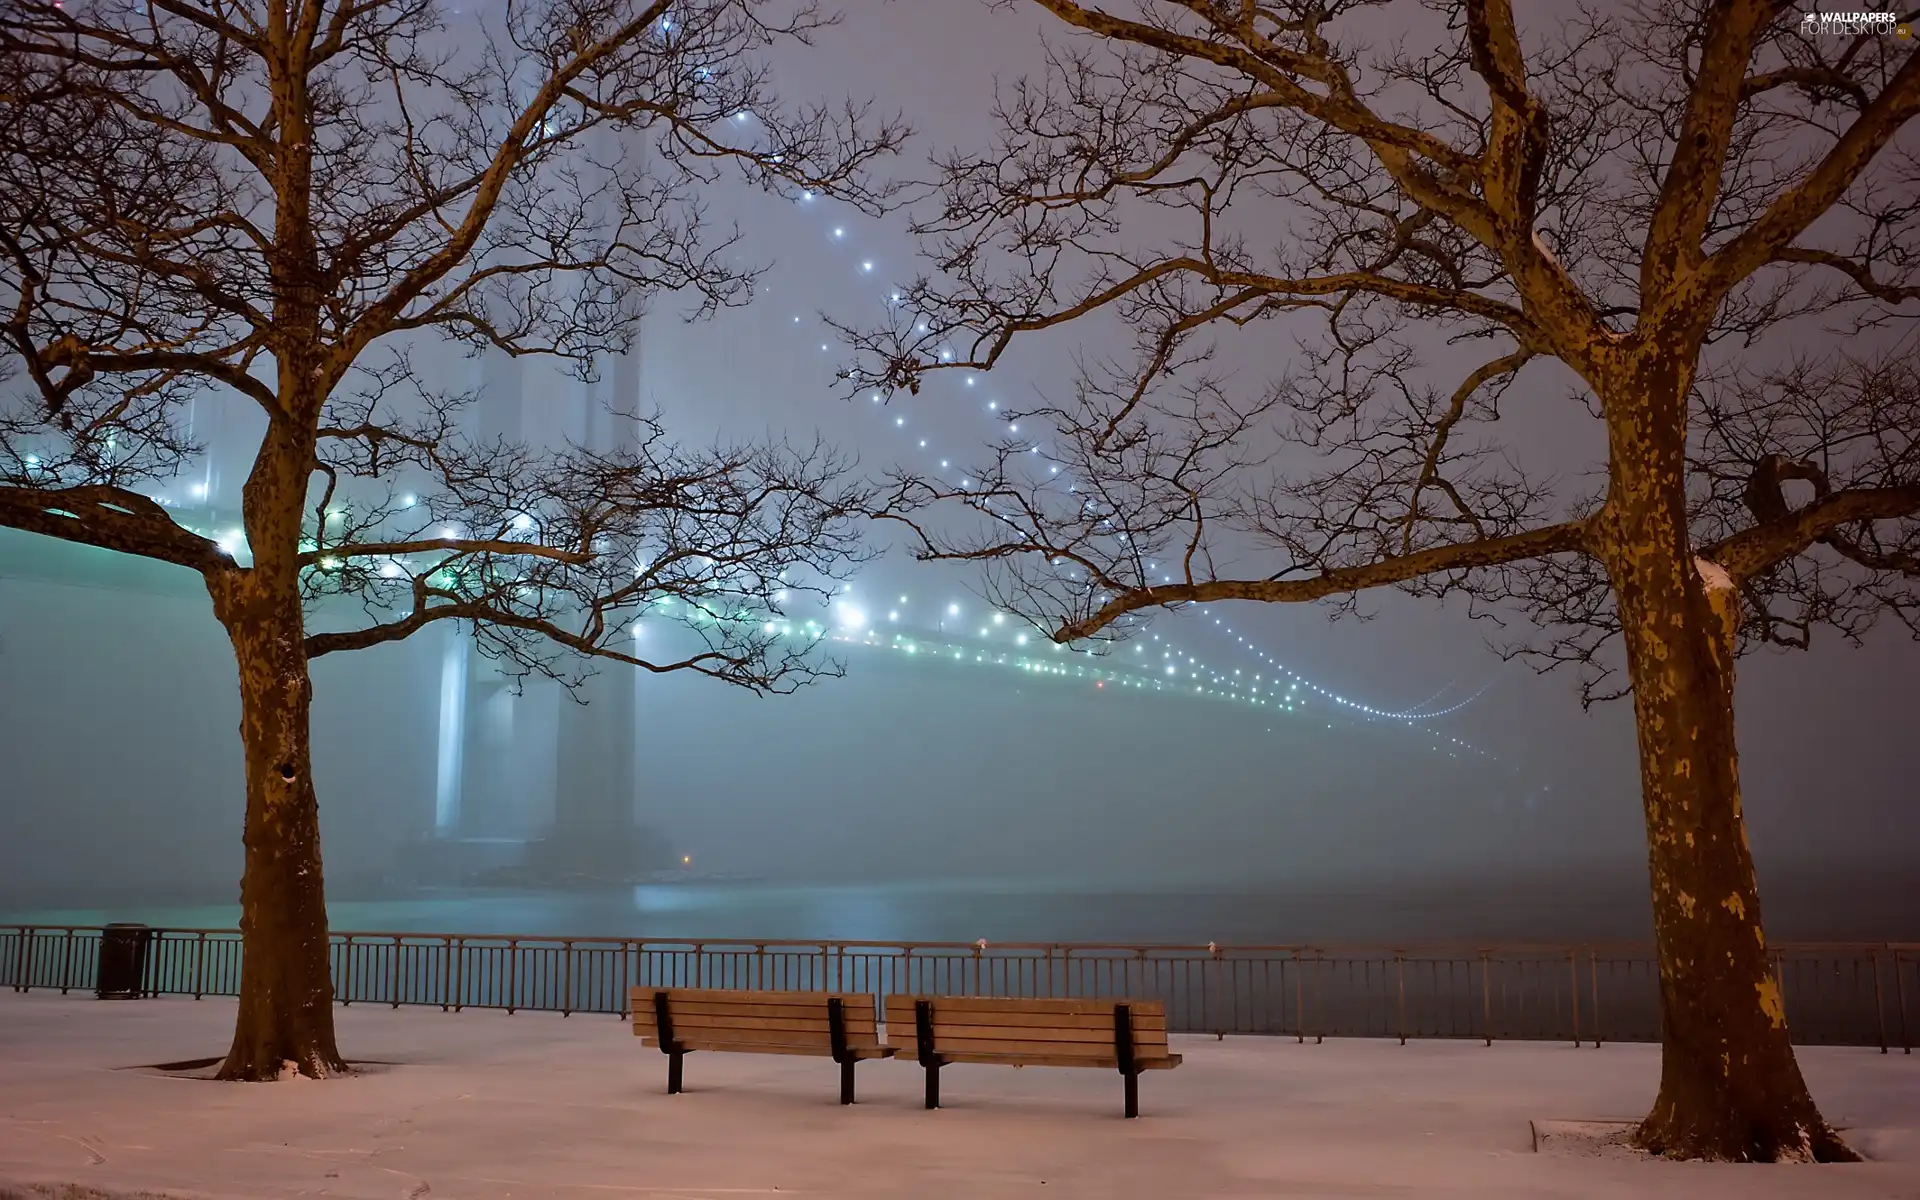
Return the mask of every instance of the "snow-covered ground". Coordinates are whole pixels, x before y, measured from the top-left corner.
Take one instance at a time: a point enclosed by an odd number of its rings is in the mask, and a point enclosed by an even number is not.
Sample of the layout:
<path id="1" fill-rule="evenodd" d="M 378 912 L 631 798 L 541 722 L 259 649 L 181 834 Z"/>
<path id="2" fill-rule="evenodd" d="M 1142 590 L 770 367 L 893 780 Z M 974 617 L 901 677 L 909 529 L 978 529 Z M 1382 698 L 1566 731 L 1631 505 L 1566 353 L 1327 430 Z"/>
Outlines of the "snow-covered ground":
<path id="1" fill-rule="evenodd" d="M 232 1086 L 129 1068 L 219 1055 L 231 1030 L 232 1002 L 175 1000 L 111 1003 L 45 994 L 0 994 L 0 1185 L 75 1184 L 103 1191 L 239 1197 L 715 1197 L 787 1194 L 936 1200 L 1028 1196 L 1155 1200 L 1173 1197 L 1894 1197 L 1920 1197 L 1920 1058 L 1849 1049 L 1803 1051 L 1805 1070 L 1824 1109 L 1876 1161 L 1860 1165 L 1736 1167 L 1588 1158 L 1533 1152 L 1529 1121 L 1631 1119 L 1648 1107 L 1658 1077 L 1656 1048 L 1368 1041 L 1297 1045 L 1290 1040 L 1175 1038 L 1184 1066 L 1141 1078 L 1142 1119 L 1122 1120 L 1120 1079 L 1108 1071 L 954 1066 L 942 1073 L 944 1110 L 921 1109 L 921 1072 L 911 1064 L 863 1063 L 856 1107 L 837 1105 L 837 1069 L 826 1059 L 698 1054 L 688 1057 L 685 1095 L 665 1095 L 665 1061 L 611 1017 L 349 1008 L 338 1015 L 347 1056 L 382 1063 L 349 1080 Z"/>

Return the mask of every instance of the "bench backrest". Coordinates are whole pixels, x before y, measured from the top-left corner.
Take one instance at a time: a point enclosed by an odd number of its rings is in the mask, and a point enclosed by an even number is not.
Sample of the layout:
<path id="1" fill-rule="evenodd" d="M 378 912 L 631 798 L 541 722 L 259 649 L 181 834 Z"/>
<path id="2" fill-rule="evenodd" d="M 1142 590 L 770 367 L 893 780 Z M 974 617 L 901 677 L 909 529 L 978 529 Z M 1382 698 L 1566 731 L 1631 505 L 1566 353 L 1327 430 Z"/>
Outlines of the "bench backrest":
<path id="1" fill-rule="evenodd" d="M 931 1002 L 933 1042 L 936 1051 L 953 1054 L 1031 1054 L 1037 1057 L 1111 1060 L 1115 1054 L 1115 1012 L 1118 1005 L 1128 1006 L 1136 1058 L 1160 1058 L 1169 1054 L 1164 1003 L 1156 1001 L 1116 999 L 1051 999 L 889 995 L 886 1000 L 887 1035 L 899 1058 L 913 1058 L 919 1051 L 916 999 Z"/>
<path id="2" fill-rule="evenodd" d="M 817 992 L 634 987 L 629 992 L 635 1035 L 659 1041 L 656 995 L 664 992 L 673 1041 L 693 1045 L 761 1046 L 826 1054 L 832 1050 L 829 999 L 839 999 L 847 1047 L 857 1050 L 879 1047 L 874 998 L 869 994 L 828 994 Z"/>

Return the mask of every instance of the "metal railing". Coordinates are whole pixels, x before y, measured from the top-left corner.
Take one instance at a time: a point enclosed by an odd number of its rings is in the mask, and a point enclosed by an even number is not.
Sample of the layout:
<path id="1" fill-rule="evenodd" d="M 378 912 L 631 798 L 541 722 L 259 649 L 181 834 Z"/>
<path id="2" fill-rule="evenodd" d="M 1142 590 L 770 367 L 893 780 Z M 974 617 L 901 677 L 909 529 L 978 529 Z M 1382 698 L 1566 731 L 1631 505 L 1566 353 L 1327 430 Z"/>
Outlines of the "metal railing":
<path id="1" fill-rule="evenodd" d="M 1563 1040 L 1577 1045 L 1659 1040 L 1658 977 L 1651 947 L 1639 944 L 1362 947 L 1241 947 L 748 941 L 695 941 L 352 932 L 331 935 L 331 968 L 338 1002 L 626 1015 L 628 987 L 699 986 L 892 994 L 1130 997 L 1163 1001 L 1173 1032 L 1289 1036 L 1298 1040 L 1349 1037 Z M 1920 943 L 1782 945 L 1773 951 L 1794 1041 L 1808 1045 L 1896 1046 L 1909 1055 L 1920 1026 Z M 102 932 L 96 927 L 0 925 L 0 987 L 93 991 Z M 231 996 L 240 985 L 241 936 L 231 930 L 154 930 L 141 989 L 155 995 Z"/>

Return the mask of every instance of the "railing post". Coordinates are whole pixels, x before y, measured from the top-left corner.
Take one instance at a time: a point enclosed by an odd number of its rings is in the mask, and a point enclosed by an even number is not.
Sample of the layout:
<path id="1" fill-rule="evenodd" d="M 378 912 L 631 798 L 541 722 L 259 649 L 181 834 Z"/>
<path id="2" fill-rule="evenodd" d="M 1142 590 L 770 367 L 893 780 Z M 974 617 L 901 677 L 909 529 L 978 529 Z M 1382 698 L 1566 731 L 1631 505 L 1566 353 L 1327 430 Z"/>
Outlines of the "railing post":
<path id="1" fill-rule="evenodd" d="M 1149 994 L 1147 981 L 1150 975 L 1146 948 L 1140 948 L 1135 951 L 1134 961 L 1138 963 L 1140 984 L 1137 994 Z M 1136 994 L 1136 989 L 1131 985 L 1131 981 L 1123 981 L 1122 995 Z M 1171 988 L 1165 1000 L 1169 1010 L 1173 1008 Z M 1168 1018 L 1168 1029 L 1172 1032 L 1174 1019 L 1170 1011 Z M 1201 1032 L 1197 1029 L 1192 1032 Z M 1001 989 L 1007 991 L 1012 989 Z"/>
<path id="2" fill-rule="evenodd" d="M 18 975 L 20 982 L 18 990 L 23 993 L 30 991 L 32 987 L 34 959 L 38 931 L 30 926 L 25 932 L 22 942 L 20 968 Z"/>
<path id="3" fill-rule="evenodd" d="M 1200 986 L 1201 1028 L 1203 1032 L 1209 1018 L 1215 1015 L 1209 1001 L 1208 977 L 1210 972 L 1217 971 L 1215 964 L 1219 961 L 1219 952 L 1217 947 L 1210 947 L 1208 959 L 1202 960 Z M 1224 1032 L 1221 1021 L 1215 1020 L 1211 1022 L 1217 1040 L 1223 1040 Z"/>
<path id="4" fill-rule="evenodd" d="M 1304 1044 L 1304 967 L 1300 953 L 1296 949 L 1293 953 L 1294 976 L 1296 985 L 1296 1044 Z"/>
<path id="5" fill-rule="evenodd" d="M 397 935 L 390 940 L 393 951 L 388 972 L 390 1007 L 396 1011 L 400 1005 L 400 983 L 405 947 L 401 936 Z"/>
<path id="6" fill-rule="evenodd" d="M 1323 953 L 1316 952 L 1316 1007 L 1318 1019 L 1316 1023 L 1316 1044 L 1324 1044 L 1324 978 L 1326 961 Z"/>
<path id="7" fill-rule="evenodd" d="M 343 964 L 343 980 L 340 1001 L 342 1007 L 349 1006 L 352 1001 L 354 962 L 353 948 L 355 939 L 352 934 L 345 934 L 342 939 L 341 948 Z"/>
<path id="8" fill-rule="evenodd" d="M 197 933 L 195 944 L 195 966 L 193 992 L 194 998 L 198 1000 L 203 998 L 204 992 L 206 952 L 206 931 L 202 930 Z"/>
<path id="9" fill-rule="evenodd" d="M 1895 979 L 1897 1004 L 1903 1054 L 1911 1055 L 1912 1050 L 1906 1015 L 1906 1002 L 1904 984 L 1904 977 L 1902 973 L 1902 950 L 1893 948 L 1893 967 Z"/>
<path id="10" fill-rule="evenodd" d="M 1490 978 L 1490 955 L 1483 950 L 1480 956 L 1482 968 L 1483 994 L 1483 1032 L 1486 1046 L 1490 1048 L 1493 1043 L 1493 1031 L 1491 1019 Z"/>
<path id="11" fill-rule="evenodd" d="M 507 969 L 506 1012 L 512 1016 L 517 1010 L 517 983 L 519 959 L 519 946 L 518 939 L 509 938 L 507 949 Z"/>
<path id="12" fill-rule="evenodd" d="M 1404 957 L 1402 952 L 1396 951 L 1395 956 L 1398 998 L 1397 1002 L 1399 1043 L 1403 1046 L 1407 1043 L 1405 1002 L 1404 969 Z"/>
<path id="13" fill-rule="evenodd" d="M 1873 973 L 1875 1012 L 1878 1027 L 1880 1051 L 1883 1055 L 1889 1053 L 1887 1032 L 1884 1009 L 1884 1002 L 1880 977 L 1878 950 L 1872 950 L 1870 954 Z"/>
<path id="14" fill-rule="evenodd" d="M 1592 1040 L 1594 1048 L 1600 1048 L 1602 1035 L 1600 1014 L 1597 959 L 1597 951 L 1589 951 L 1589 975 L 1591 994 L 1591 1019 L 1594 1036 Z"/>
<path id="15" fill-rule="evenodd" d="M 1567 955 L 1570 973 L 1570 996 L 1574 1044 L 1575 1049 L 1580 1047 L 1583 1041 L 1580 1026 L 1580 1013 L 1578 1001 L 1578 987 L 1577 958 L 1574 950 L 1570 950 Z"/>
<path id="16" fill-rule="evenodd" d="M 563 1018 L 569 1017 L 571 1012 L 574 947 L 573 941 L 563 939 L 562 948 L 562 962 L 561 1001 Z"/>
<path id="17" fill-rule="evenodd" d="M 76 932 L 73 928 L 69 928 L 66 932 L 66 936 L 62 962 L 60 992 L 64 995 L 69 993 L 72 966 L 73 948 Z"/>
<path id="18" fill-rule="evenodd" d="M 145 952 L 139 959 L 139 969 L 135 983 L 135 996 L 140 999 L 160 995 L 160 988 L 152 981 L 163 972 L 162 961 L 166 942 L 164 929 L 151 929 L 145 932 L 144 943 Z"/>
<path id="19" fill-rule="evenodd" d="M 454 975 L 457 982 L 457 989 L 454 994 L 453 1012 L 458 1013 L 463 1011 L 466 991 L 465 958 L 465 936 L 457 936 L 454 940 Z"/>

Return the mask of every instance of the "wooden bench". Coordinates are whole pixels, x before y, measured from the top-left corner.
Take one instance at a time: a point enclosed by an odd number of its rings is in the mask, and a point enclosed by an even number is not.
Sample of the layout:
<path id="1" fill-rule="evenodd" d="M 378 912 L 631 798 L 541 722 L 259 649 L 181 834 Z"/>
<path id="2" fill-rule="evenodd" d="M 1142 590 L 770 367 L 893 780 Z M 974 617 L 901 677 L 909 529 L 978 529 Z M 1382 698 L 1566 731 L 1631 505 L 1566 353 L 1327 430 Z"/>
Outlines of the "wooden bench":
<path id="1" fill-rule="evenodd" d="M 886 1001 L 887 1041 L 898 1059 L 912 1058 L 925 1068 L 925 1106 L 939 1108 L 939 1069 L 949 1062 L 1118 1069 L 1124 1080 L 1125 1117 L 1138 1116 L 1137 1075 L 1142 1070 L 1175 1068 L 1183 1059 L 1169 1051 L 1164 1005 L 1158 1002 L 1126 1000 L 1000 998 L 926 996 L 889 996 Z"/>
<path id="2" fill-rule="evenodd" d="M 682 1089 L 682 1061 L 685 1054 L 696 1051 L 830 1056 L 841 1068 L 841 1104 L 854 1104 L 854 1067 L 859 1060 L 891 1057 L 894 1051 L 879 1039 L 874 1002 L 872 995 L 689 988 L 667 989 L 635 987 L 629 993 L 635 1035 L 668 1055 L 668 1093 L 677 1095 Z"/>

